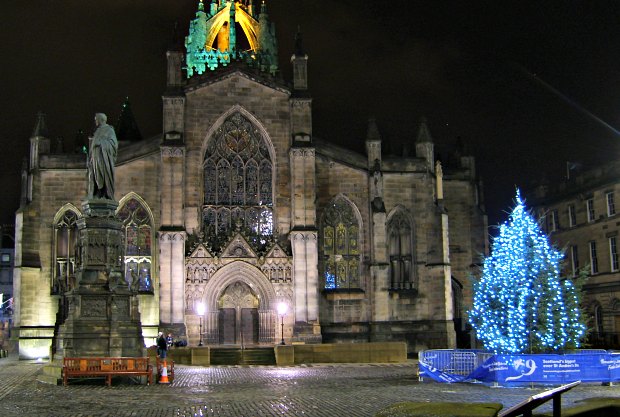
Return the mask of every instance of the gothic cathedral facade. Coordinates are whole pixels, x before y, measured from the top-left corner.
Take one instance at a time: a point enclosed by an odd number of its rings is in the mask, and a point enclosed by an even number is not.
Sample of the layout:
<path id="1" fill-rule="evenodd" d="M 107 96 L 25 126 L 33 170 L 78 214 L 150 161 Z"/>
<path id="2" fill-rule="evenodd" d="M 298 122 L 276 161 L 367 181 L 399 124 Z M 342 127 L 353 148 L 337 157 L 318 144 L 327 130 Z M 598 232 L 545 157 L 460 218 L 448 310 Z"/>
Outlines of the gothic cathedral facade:
<path id="1" fill-rule="evenodd" d="M 471 295 L 470 279 L 487 249 L 486 220 L 473 157 L 460 155 L 452 167 L 435 160 L 433 139 L 425 122 L 410 136 L 415 143 L 415 156 L 391 156 L 382 151 L 382 139 L 374 121 L 369 122 L 365 155 L 331 144 L 312 135 L 312 101 L 307 82 L 307 58 L 299 38 L 292 58 L 293 80 L 288 84 L 279 77 L 276 39 L 264 5 L 259 9 L 250 1 L 213 1 L 205 7 L 201 0 L 183 47 L 168 50 L 167 87 L 163 95 L 163 133 L 140 140 L 121 140 L 116 165 L 115 199 L 119 202 L 117 216 L 123 223 L 125 280 L 138 292 L 143 335 L 148 346 L 161 329 L 196 346 L 201 340 L 208 344 L 274 344 L 280 341 L 310 343 L 405 340 L 411 353 L 427 348 L 455 347 Z M 22 202 L 16 216 L 16 254 L 14 276 L 14 324 L 21 358 L 48 357 L 58 328 L 67 312 L 63 294 L 74 285 L 75 239 L 86 189 L 85 155 L 52 153 L 44 119 L 40 116 L 30 141 L 30 157 L 23 171 Z"/>

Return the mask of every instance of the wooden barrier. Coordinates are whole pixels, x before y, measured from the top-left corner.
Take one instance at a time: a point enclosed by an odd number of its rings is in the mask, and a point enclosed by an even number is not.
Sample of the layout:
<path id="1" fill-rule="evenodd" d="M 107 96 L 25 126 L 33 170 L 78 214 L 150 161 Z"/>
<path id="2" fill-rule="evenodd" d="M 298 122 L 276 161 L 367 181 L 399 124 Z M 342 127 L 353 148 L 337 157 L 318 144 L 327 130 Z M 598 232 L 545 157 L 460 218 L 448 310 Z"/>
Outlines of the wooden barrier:
<path id="1" fill-rule="evenodd" d="M 147 376 L 147 383 L 152 385 L 152 367 L 149 363 L 149 357 L 138 357 L 134 358 L 130 357 L 73 357 L 73 358 L 63 358 L 63 383 L 66 387 L 69 378 L 98 377 L 104 377 L 106 380 L 106 385 L 111 387 L 111 382 L 112 376 Z"/>

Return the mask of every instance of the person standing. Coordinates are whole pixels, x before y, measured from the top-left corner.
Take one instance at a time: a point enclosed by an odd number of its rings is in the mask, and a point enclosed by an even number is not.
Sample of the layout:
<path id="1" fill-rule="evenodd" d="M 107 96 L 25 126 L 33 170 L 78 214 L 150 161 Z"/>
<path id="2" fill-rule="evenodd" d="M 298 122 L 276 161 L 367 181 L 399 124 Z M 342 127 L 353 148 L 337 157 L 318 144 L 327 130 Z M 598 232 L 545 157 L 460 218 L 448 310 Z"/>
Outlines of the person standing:
<path id="1" fill-rule="evenodd" d="M 167 341 L 165 337 L 164 336 L 163 332 L 159 332 L 157 340 L 157 353 L 161 360 L 162 359 L 166 359 L 167 353 Z"/>

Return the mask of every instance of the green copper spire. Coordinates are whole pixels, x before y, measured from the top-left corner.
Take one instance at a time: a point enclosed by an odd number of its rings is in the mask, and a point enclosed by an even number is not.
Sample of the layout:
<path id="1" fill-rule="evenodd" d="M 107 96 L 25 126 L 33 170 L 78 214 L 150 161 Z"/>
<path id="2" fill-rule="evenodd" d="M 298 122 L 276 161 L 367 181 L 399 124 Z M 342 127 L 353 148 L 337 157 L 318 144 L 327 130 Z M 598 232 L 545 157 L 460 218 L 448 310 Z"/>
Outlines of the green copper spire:
<path id="1" fill-rule="evenodd" d="M 259 27 L 258 44 L 259 42 L 258 56 L 259 66 L 262 71 L 266 71 L 274 75 L 277 70 L 278 66 L 277 43 L 275 35 L 275 26 L 269 21 L 266 4 L 263 1 L 261 8 L 261 13 L 259 17 Z"/>
<path id="2" fill-rule="evenodd" d="M 229 27 L 229 51 L 236 51 L 236 34 L 235 3 L 231 2 L 230 10 Z"/>
<path id="3" fill-rule="evenodd" d="M 186 68 L 188 78 L 222 66 L 226 66 L 234 60 L 244 62 L 250 66 L 254 66 L 273 75 L 278 71 L 277 47 L 274 25 L 269 21 L 266 6 L 263 2 L 260 15 L 255 16 L 256 9 L 252 2 L 234 0 L 211 1 L 209 13 L 205 13 L 203 0 L 198 3 L 197 15 L 190 23 L 189 32 L 185 39 L 186 55 Z M 238 51 L 237 33 L 239 27 L 247 39 L 250 47 L 247 51 Z"/>

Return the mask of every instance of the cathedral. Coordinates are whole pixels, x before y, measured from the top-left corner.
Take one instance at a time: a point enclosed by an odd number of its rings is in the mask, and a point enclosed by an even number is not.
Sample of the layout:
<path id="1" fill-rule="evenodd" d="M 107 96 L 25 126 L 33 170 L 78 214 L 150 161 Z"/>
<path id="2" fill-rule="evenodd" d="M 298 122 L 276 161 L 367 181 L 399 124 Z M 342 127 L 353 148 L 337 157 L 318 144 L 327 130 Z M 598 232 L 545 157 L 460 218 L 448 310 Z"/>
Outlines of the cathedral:
<path id="1" fill-rule="evenodd" d="M 126 285 L 137 292 L 143 338 L 148 347 L 161 330 L 191 345 L 264 345 L 284 343 L 331 343 L 381 341 L 407 341 L 408 351 L 455 347 L 466 326 L 464 318 L 472 296 L 471 279 L 487 249 L 487 222 L 473 157 L 462 153 L 444 162 L 436 157 L 434 141 L 425 121 L 411 135 L 412 155 L 388 155 L 374 119 L 369 121 L 364 154 L 325 141 L 313 135 L 311 89 L 307 69 L 309 58 L 298 35 L 290 62 L 294 74 L 291 81 L 281 79 L 274 23 L 270 21 L 266 6 L 247 1 L 201 0 L 183 43 L 167 51 L 167 84 L 163 95 L 163 132 L 149 139 L 127 134 L 127 125 L 116 124 L 119 146 L 115 169 L 116 216 L 122 223 L 122 262 Z M 16 216 L 16 251 L 14 275 L 14 329 L 21 358 L 39 358 L 51 355 L 58 329 L 68 315 L 67 291 L 75 285 L 76 237 L 87 193 L 86 154 L 65 154 L 53 151 L 43 114 L 39 116 L 30 141 L 30 153 L 23 167 L 21 204 Z"/>

